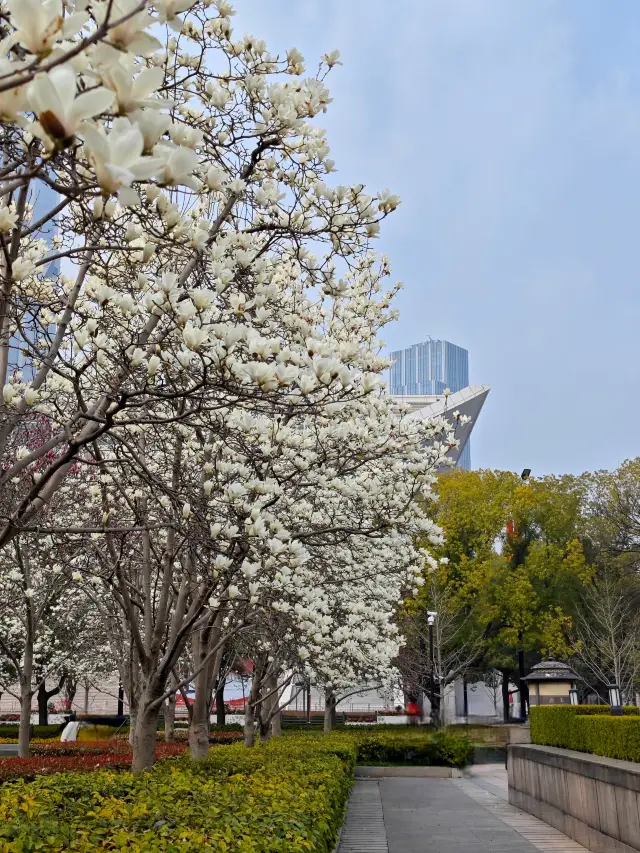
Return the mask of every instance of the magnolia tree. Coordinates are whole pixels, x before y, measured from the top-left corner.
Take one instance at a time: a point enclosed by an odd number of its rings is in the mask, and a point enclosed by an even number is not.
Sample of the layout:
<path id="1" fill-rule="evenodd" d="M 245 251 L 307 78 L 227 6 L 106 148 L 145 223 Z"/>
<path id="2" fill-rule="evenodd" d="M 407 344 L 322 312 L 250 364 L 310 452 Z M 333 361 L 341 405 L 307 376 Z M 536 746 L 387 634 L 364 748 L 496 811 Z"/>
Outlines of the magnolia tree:
<path id="1" fill-rule="evenodd" d="M 65 544 L 58 547 L 52 535 L 41 537 L 23 536 L 14 538 L 10 547 L 2 551 L 0 562 L 0 688 L 20 701 L 19 756 L 28 755 L 32 699 L 37 696 L 41 723 L 47 724 L 47 702 L 62 690 L 66 680 L 73 671 L 84 666 L 84 660 L 96 649 L 95 612 L 79 584 L 82 576 L 73 568 L 75 556 L 72 548 Z M 46 684 L 52 680 L 56 682 L 53 688 Z"/>
<path id="2" fill-rule="evenodd" d="M 228 644 L 244 632 L 267 663 L 256 683 L 256 701 L 266 705 L 292 671 L 315 662 L 328 683 L 349 630 L 370 650 L 353 656 L 347 673 L 385 667 L 394 643 L 387 613 L 404 588 L 411 588 L 422 564 L 411 542 L 433 531 L 414 500 L 429 493 L 434 472 L 456 440 L 444 421 L 421 423 L 396 410 L 380 388 L 385 361 L 377 333 L 390 318 L 394 288 L 382 289 L 388 268 L 371 254 L 370 242 L 399 200 L 387 191 L 369 196 L 361 185 L 335 185 L 326 134 L 312 121 L 331 101 L 324 79 L 339 55 L 327 53 L 311 78 L 297 49 L 276 57 L 254 36 L 234 37 L 228 1 L 92 0 L 74 5 L 56 0 L 5 0 L 0 17 L 0 113 L 4 122 L 0 222 L 0 382 L 3 386 L 0 433 L 0 551 L 12 555 L 22 542 L 58 534 L 70 549 L 83 542 L 74 570 L 101 614 L 118 657 L 132 712 L 135 771 L 153 762 L 158 712 L 166 699 L 192 678 L 198 687 L 190 737 L 193 756 L 206 754 L 210 697 Z M 76 516 L 55 518 L 56 501 L 73 478 Z M 268 633 L 274 618 L 284 632 L 282 645 Z M 191 640 L 192 673 L 179 670 Z M 380 627 L 378 646 L 364 623 Z"/>

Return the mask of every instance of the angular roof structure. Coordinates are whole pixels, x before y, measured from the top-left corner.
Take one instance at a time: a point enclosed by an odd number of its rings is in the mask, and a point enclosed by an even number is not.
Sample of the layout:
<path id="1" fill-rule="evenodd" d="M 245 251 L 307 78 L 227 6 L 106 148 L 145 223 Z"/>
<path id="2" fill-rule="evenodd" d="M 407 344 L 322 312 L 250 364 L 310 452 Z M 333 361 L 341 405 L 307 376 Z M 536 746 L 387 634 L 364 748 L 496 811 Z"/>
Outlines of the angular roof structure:
<path id="1" fill-rule="evenodd" d="M 468 424 L 456 427 L 456 437 L 460 442 L 459 447 L 452 450 L 450 455 L 454 463 L 457 462 L 467 443 L 490 389 L 489 385 L 472 385 L 447 396 L 441 395 L 392 395 L 392 399 L 400 403 L 407 404 L 414 410 L 410 416 L 422 419 L 438 416 L 444 416 L 453 424 L 453 412 L 458 412 L 462 415 L 468 416 L 471 420 Z"/>

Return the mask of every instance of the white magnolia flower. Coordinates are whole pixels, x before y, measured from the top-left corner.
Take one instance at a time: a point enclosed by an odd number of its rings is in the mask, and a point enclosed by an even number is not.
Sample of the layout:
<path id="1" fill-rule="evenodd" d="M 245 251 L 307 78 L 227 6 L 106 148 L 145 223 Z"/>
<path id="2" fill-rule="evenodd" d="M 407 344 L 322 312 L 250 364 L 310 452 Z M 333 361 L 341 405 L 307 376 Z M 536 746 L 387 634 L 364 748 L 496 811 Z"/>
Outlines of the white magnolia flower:
<path id="1" fill-rule="evenodd" d="M 169 114 L 163 113 L 156 109 L 145 109 L 134 112 L 131 117 L 133 122 L 136 124 L 143 137 L 144 143 L 144 152 L 151 152 L 153 148 L 161 137 L 170 127 L 172 123 L 172 119 Z M 147 190 L 147 194 L 152 195 L 161 191 L 152 184 Z"/>
<path id="2" fill-rule="evenodd" d="M 109 30 L 109 41 L 112 45 L 142 56 L 148 56 L 161 48 L 161 43 L 154 37 L 145 31 L 154 22 L 146 6 L 141 9 L 139 0 L 114 0 L 110 3 L 92 3 L 92 11 L 99 25 L 105 23 L 107 12 L 110 12 L 110 20 L 121 20 L 122 22 Z"/>
<path id="3" fill-rule="evenodd" d="M 191 515 L 191 507 L 189 503 L 185 503 L 183 506 L 182 513 L 183 519 L 188 520 Z"/>
<path id="4" fill-rule="evenodd" d="M 81 582 L 82 580 L 82 574 L 78 571 L 74 571 L 72 574 L 72 579 L 76 582 Z"/>
<path id="5" fill-rule="evenodd" d="M 208 339 L 208 332 L 204 329 L 195 327 L 188 323 L 183 330 L 183 340 L 188 349 L 196 352 Z"/>
<path id="6" fill-rule="evenodd" d="M 391 193 L 387 188 L 379 193 L 378 198 L 378 209 L 386 213 L 396 209 L 400 203 L 401 200 L 399 196 Z"/>
<path id="7" fill-rule="evenodd" d="M 38 400 L 40 396 L 40 392 L 32 387 L 27 387 L 24 393 L 24 399 L 28 407 L 35 404 Z"/>
<path id="8" fill-rule="evenodd" d="M 24 593 L 26 598 L 29 599 L 33 598 L 34 594 L 34 592 L 33 588 L 27 588 Z"/>
<path id="9" fill-rule="evenodd" d="M 199 159 L 197 154 L 189 148 L 165 145 L 160 143 L 154 147 L 153 152 L 155 156 L 161 158 L 162 167 L 156 171 L 160 183 L 169 186 L 186 186 L 197 191 L 201 186 L 192 173 L 199 167 Z"/>
<path id="10" fill-rule="evenodd" d="M 89 19 L 87 11 L 79 11 L 63 16 L 63 0 L 7 0 L 7 7 L 11 15 L 11 22 L 16 29 L 13 35 L 13 39 L 35 55 L 45 55 L 50 53 L 57 40 L 75 35 Z"/>
<path id="11" fill-rule="evenodd" d="M 140 198 L 131 186 L 133 182 L 148 179 L 163 165 L 160 158 L 143 156 L 144 142 L 141 132 L 126 119 L 117 119 L 113 124 L 111 132 L 107 135 L 104 129 L 87 125 L 83 126 L 83 136 L 99 185 L 102 190 L 111 194 L 117 193 L 121 204 L 128 206 L 139 204 Z"/>
<path id="12" fill-rule="evenodd" d="M 154 0 L 154 4 L 159 21 L 163 23 L 168 23 L 175 31 L 180 32 L 182 25 L 182 20 L 177 17 L 179 13 L 183 12 L 190 8 L 193 4 L 193 0 Z"/>
<path id="13" fill-rule="evenodd" d="M 47 73 L 37 74 L 28 88 L 28 96 L 30 107 L 36 115 L 43 130 L 52 139 L 63 142 L 71 140 L 76 133 L 81 122 L 108 110 L 114 101 L 114 93 L 100 86 L 76 96 L 76 76 L 69 66 L 60 66 Z"/>
<path id="14" fill-rule="evenodd" d="M 0 119 L 7 121 L 15 121 L 20 113 L 27 108 L 26 86 L 19 85 L 0 92 Z M 4 81 L 8 80 L 11 74 L 16 74 L 20 67 L 21 63 L 9 60 L 5 57 L 0 57 L 0 76 Z M 16 83 L 20 77 L 16 76 Z"/>
<path id="15" fill-rule="evenodd" d="M 17 258 L 12 265 L 12 277 L 14 281 L 21 281 L 32 275 L 36 269 L 35 264 L 29 258 Z"/>
<path id="16" fill-rule="evenodd" d="M 158 67 L 146 68 L 133 77 L 133 69 L 123 62 L 109 66 L 101 75 L 103 83 L 111 90 L 115 92 L 120 113 L 132 113 L 145 107 L 155 109 L 172 106 L 173 102 L 161 99 L 156 96 L 151 96 L 162 86 L 164 79 L 164 70 Z"/>
<path id="17" fill-rule="evenodd" d="M 4 206 L 0 206 L 0 232 L 6 233 L 13 230 L 15 227 L 17 219 L 17 213 Z"/>

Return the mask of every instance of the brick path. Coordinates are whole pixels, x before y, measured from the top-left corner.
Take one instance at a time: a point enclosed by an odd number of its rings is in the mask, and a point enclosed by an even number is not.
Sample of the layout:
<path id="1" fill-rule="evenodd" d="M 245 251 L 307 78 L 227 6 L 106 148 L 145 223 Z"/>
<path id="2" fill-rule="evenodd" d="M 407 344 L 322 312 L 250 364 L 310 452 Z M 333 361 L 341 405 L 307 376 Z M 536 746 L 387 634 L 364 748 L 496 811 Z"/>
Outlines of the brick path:
<path id="1" fill-rule="evenodd" d="M 541 821 L 509 805 L 506 801 L 506 774 L 497 767 L 484 774 L 476 772 L 472 777 L 461 779 L 399 778 L 356 781 L 350 801 L 338 853 L 442 853 L 552 853 L 584 853 L 584 848 Z"/>

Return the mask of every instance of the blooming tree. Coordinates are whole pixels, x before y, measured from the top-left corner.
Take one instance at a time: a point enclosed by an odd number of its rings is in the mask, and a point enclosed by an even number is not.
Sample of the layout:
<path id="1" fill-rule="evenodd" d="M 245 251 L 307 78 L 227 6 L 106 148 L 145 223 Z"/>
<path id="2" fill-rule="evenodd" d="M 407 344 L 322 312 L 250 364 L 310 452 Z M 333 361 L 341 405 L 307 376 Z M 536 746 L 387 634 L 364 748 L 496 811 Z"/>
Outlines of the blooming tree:
<path id="1" fill-rule="evenodd" d="M 265 679 L 255 677 L 255 706 L 277 693 L 290 672 L 315 665 L 325 679 L 352 673 L 386 667 L 395 642 L 388 615 L 393 602 L 418 577 L 421 560 L 412 543 L 416 534 L 438 535 L 417 505 L 456 439 L 444 421 L 418 422 L 395 408 L 382 390 L 381 328 L 396 315 L 389 307 L 396 288 L 383 289 L 389 267 L 372 254 L 370 242 L 399 199 L 387 191 L 370 196 L 361 184 L 337 185 L 325 133 L 313 120 L 331 101 L 325 81 L 339 54 L 325 54 L 315 75 L 305 77 L 304 59 L 296 49 L 276 57 L 259 38 L 232 33 L 233 7 L 225 0 L 91 0 L 76 5 L 55 0 L 4 0 L 0 22 L 0 113 L 4 124 L 0 221 L 0 412 L 0 550 L 52 535 L 83 546 L 74 558 L 87 594 L 99 609 L 119 658 L 133 716 L 134 770 L 146 769 L 153 760 L 158 711 L 181 683 L 176 669 L 191 638 L 197 693 L 190 738 L 193 757 L 206 753 L 210 699 L 225 648 L 240 633 L 251 639 Z M 77 503 L 74 519 L 52 517 L 72 474 Z M 51 240 L 41 238 L 46 225 L 56 230 Z M 42 213 L 42 196 L 56 198 Z M 273 638 L 274 618 L 283 639 Z"/>

